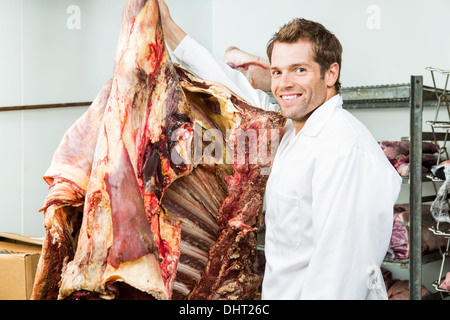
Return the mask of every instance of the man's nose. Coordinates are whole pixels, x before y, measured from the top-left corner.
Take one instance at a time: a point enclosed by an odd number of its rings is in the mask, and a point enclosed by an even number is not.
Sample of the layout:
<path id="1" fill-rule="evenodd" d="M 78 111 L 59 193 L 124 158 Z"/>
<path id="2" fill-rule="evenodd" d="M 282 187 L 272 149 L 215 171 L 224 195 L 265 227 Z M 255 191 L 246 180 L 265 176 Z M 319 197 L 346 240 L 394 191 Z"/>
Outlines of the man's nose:
<path id="1" fill-rule="evenodd" d="M 287 88 L 289 87 L 293 87 L 294 85 L 292 79 L 292 75 L 291 77 L 290 73 L 283 73 L 280 77 L 279 82 L 279 86 Z"/>

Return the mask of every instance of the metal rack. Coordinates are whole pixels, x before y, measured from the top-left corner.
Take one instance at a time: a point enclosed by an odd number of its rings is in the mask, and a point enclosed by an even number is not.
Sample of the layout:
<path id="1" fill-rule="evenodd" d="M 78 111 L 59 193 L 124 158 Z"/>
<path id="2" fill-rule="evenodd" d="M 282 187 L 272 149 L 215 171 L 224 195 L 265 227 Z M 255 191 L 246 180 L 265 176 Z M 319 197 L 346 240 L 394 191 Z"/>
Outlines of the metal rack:
<path id="1" fill-rule="evenodd" d="M 423 199 L 422 194 L 422 139 L 433 140 L 435 143 L 442 142 L 436 165 L 442 161 L 441 155 L 445 155 L 446 159 L 449 159 L 446 144 L 448 140 L 450 128 L 450 111 L 448 99 L 447 87 L 450 71 L 449 71 L 429 67 L 425 69 L 430 71 L 432 76 L 434 89 L 435 99 L 437 101 L 435 118 L 431 121 L 425 121 L 432 129 L 431 134 L 423 131 L 422 127 L 423 119 L 423 79 L 420 75 L 411 77 L 411 116 L 410 129 L 411 133 L 410 152 L 411 157 L 410 162 L 410 182 L 411 186 L 410 199 L 411 210 L 410 233 L 411 237 L 410 244 L 412 251 L 410 258 L 410 298 L 416 300 L 421 300 L 421 292 L 422 276 L 421 272 L 422 260 L 421 236 L 422 216 L 421 207 Z M 438 292 L 443 290 L 438 289 L 438 284 L 442 276 L 443 269 L 450 244 L 450 238 L 447 243 L 447 249 L 443 254 L 441 251 L 441 268 L 438 280 L 432 284 Z M 435 77 L 436 72 L 440 73 L 446 76 L 444 89 L 438 89 Z M 447 111 L 448 121 L 439 121 L 439 114 L 443 103 L 445 103 Z M 439 222 L 436 228 L 429 228 L 436 236 L 442 236 L 449 238 L 450 234 L 439 230 Z M 431 175 L 426 176 L 435 184 L 439 179 Z M 442 129 L 445 132 L 437 132 Z"/>
<path id="2" fill-rule="evenodd" d="M 410 238 L 409 242 L 410 246 L 410 254 L 409 269 L 410 277 L 409 281 L 410 287 L 410 300 L 420 300 L 422 288 L 422 149 L 423 139 L 422 135 L 423 113 L 423 76 L 411 76 L 410 111 L 410 204 Z"/>
<path id="3" fill-rule="evenodd" d="M 409 236 L 410 252 L 409 259 L 394 259 L 387 262 L 393 264 L 409 267 L 410 295 L 410 300 L 422 300 L 422 265 L 442 259 L 442 253 L 438 252 L 423 256 L 422 251 L 422 203 L 432 201 L 435 196 L 422 196 L 422 182 L 434 181 L 422 175 L 422 147 L 423 141 L 437 140 L 441 141 L 450 137 L 450 122 L 439 122 L 437 117 L 433 120 L 432 132 L 423 132 L 423 107 L 441 108 L 444 102 L 450 115 L 450 109 L 448 103 L 448 94 L 446 90 L 438 89 L 435 82 L 433 86 L 425 86 L 423 82 L 423 76 L 411 76 L 410 83 L 353 87 L 345 87 L 341 89 L 345 109 L 405 108 L 410 108 L 410 176 L 404 179 L 404 183 L 410 185 L 410 193 L 409 197 L 410 209 Z M 431 68 L 426 68 L 434 73 L 442 70 Z M 444 135 L 438 129 L 448 130 Z"/>
<path id="4" fill-rule="evenodd" d="M 437 103 L 435 116 L 434 120 L 425 122 L 431 127 L 434 142 L 442 141 L 445 143 L 441 146 L 438 159 L 437 164 L 439 164 L 441 160 L 440 155 L 445 154 L 447 160 L 449 157 L 446 145 L 449 137 L 450 129 L 450 111 L 449 98 L 447 92 L 447 87 L 449 79 L 450 74 L 450 70 L 446 70 L 429 67 L 425 68 L 431 72 L 434 88 L 434 92 L 436 97 Z M 436 78 L 436 73 L 438 73 L 445 76 L 445 83 L 443 89 L 438 89 Z M 441 111 L 442 104 L 445 104 L 448 120 L 446 121 L 439 120 L 439 116 Z M 444 138 L 439 138 L 438 134 L 438 130 L 444 130 Z"/>
<path id="5" fill-rule="evenodd" d="M 449 291 L 440 288 L 441 282 L 444 278 L 446 276 L 443 276 L 446 258 L 450 253 L 449 248 L 450 250 L 450 230 L 443 231 L 439 229 L 439 224 L 435 227 L 430 228 L 428 229 L 436 235 L 434 236 L 445 237 L 447 240 L 446 250 L 443 252 L 441 252 L 442 259 L 439 274 L 437 280 L 432 283 L 433 287 L 439 292 L 444 293 L 449 293 Z"/>
<path id="6" fill-rule="evenodd" d="M 450 123 L 439 122 L 437 117 L 433 120 L 431 133 L 423 133 L 423 107 L 431 107 L 436 108 L 436 102 L 439 110 L 444 101 L 450 114 L 450 108 L 448 108 L 448 95 L 446 90 L 437 89 L 436 82 L 432 87 L 423 85 L 423 76 L 411 76 L 409 84 L 382 85 L 376 86 L 343 88 L 342 93 L 345 109 L 370 108 L 400 108 L 404 107 L 410 109 L 410 173 L 409 178 L 404 178 L 404 182 L 410 185 L 409 201 L 410 205 L 409 240 L 410 250 L 409 259 L 388 261 L 394 263 L 409 267 L 410 300 L 421 300 L 422 290 L 422 266 L 427 263 L 437 261 L 443 256 L 439 253 L 423 256 L 422 251 L 422 202 L 432 201 L 433 197 L 424 197 L 422 193 L 422 183 L 430 180 L 422 175 L 422 145 L 424 140 L 447 140 L 448 131 L 444 137 L 441 132 L 436 132 L 440 129 L 450 130 Z M 442 70 L 432 68 L 426 68 L 434 73 Z"/>
<path id="7" fill-rule="evenodd" d="M 442 141 L 443 143 L 440 148 L 439 156 L 436 164 L 440 164 L 442 160 L 440 156 L 445 155 L 445 159 L 449 159 L 447 147 L 447 142 L 449 137 L 450 125 L 450 113 L 449 100 L 447 91 L 447 87 L 450 74 L 450 70 L 445 70 L 428 67 L 427 70 L 431 71 L 437 101 L 438 101 L 434 120 L 425 122 L 432 128 L 432 137 L 435 142 Z M 450 291 L 439 288 L 445 276 L 443 276 L 446 258 L 450 253 L 450 229 L 442 230 L 440 227 L 440 223 L 438 220 L 436 226 L 429 228 L 429 229 L 436 237 L 443 237 L 447 239 L 446 251 L 441 252 L 441 264 L 439 274 L 436 281 L 432 283 L 437 292 L 441 293 L 441 295 L 450 293 L 448 292 Z M 442 74 L 445 78 L 444 90 L 437 89 L 436 78 L 435 73 Z M 439 120 L 439 114 L 443 103 L 445 103 L 448 120 L 446 121 Z M 441 197 L 440 201 L 447 202 L 447 209 L 448 207 L 448 202 L 447 187 L 444 183 L 443 188 L 443 193 L 437 198 Z M 440 178 L 430 175 L 428 177 L 433 180 L 439 180 Z M 444 132 L 437 132 L 440 130 Z"/>

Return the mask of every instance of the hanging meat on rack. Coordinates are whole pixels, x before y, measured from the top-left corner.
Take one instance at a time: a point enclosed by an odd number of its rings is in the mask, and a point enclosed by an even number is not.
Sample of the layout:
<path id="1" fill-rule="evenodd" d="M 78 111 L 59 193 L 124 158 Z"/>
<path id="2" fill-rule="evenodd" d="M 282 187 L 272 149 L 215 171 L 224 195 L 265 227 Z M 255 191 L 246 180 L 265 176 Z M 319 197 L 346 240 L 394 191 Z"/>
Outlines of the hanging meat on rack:
<path id="1" fill-rule="evenodd" d="M 409 280 L 404 280 L 394 279 L 391 271 L 387 270 L 388 269 L 381 268 L 382 273 L 385 286 L 386 290 L 387 290 L 388 300 L 410 300 Z M 421 298 L 425 298 L 431 295 L 431 293 L 426 287 L 422 285 L 421 288 Z"/>
<path id="2" fill-rule="evenodd" d="M 389 259 L 408 259 L 410 252 L 410 236 L 409 232 L 410 206 L 407 204 L 396 204 L 394 207 L 394 218 L 392 234 L 388 252 L 386 256 Z M 430 254 L 445 249 L 447 242 L 445 238 L 441 237 L 437 237 L 428 229 L 435 225 L 435 222 L 431 214 L 431 205 L 424 204 L 422 207 L 422 233 L 421 237 L 422 241 L 422 254 Z M 443 223 L 441 227 L 449 227 L 448 223 Z"/>
<path id="3" fill-rule="evenodd" d="M 410 300 L 410 289 L 409 280 L 393 280 L 392 284 L 390 286 L 387 290 L 388 298 L 390 300 Z M 421 288 L 421 298 L 423 299 L 431 295 L 431 293 L 426 287 L 422 285 Z"/>
<path id="4" fill-rule="evenodd" d="M 107 82 L 89 109 L 66 133 L 54 155 L 51 165 L 44 177 L 51 187 L 43 207 L 44 215 L 45 238 L 31 299 L 252 299 L 256 295 L 261 279 L 257 273 L 256 248 L 259 227 L 261 223 L 264 189 L 285 119 L 278 113 L 264 111 L 250 105 L 219 84 L 201 80 L 172 64 L 165 46 L 156 0 L 126 0 L 124 8 L 115 61 L 113 79 Z"/>
<path id="5" fill-rule="evenodd" d="M 401 141 L 383 141 L 379 142 L 380 145 L 386 156 L 397 171 L 401 176 L 408 177 L 409 173 L 410 144 L 409 140 L 403 140 Z M 433 142 L 424 141 L 422 145 L 422 173 L 430 173 L 433 166 L 437 164 L 438 158 L 439 146 Z"/>

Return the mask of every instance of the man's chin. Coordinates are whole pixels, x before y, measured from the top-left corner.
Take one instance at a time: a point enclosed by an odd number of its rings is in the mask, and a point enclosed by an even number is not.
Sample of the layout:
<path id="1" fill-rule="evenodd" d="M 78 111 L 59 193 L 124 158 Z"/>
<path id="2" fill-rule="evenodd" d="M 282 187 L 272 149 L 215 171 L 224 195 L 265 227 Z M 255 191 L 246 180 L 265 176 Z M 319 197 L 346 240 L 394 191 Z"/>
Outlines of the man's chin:
<path id="1" fill-rule="evenodd" d="M 284 110 L 282 107 L 281 110 L 281 114 L 284 118 L 288 119 L 295 120 L 299 118 L 301 118 L 293 112 L 289 112 L 289 110 Z"/>

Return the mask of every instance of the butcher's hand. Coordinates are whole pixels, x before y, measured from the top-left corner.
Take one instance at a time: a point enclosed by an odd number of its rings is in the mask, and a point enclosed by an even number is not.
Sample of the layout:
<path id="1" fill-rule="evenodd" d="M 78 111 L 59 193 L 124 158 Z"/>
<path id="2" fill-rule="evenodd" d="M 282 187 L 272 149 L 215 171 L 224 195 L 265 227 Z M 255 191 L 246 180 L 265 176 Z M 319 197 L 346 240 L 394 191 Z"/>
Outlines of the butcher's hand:
<path id="1" fill-rule="evenodd" d="M 170 14 L 169 8 L 168 7 L 164 0 L 158 0 L 159 7 L 160 11 L 161 21 L 163 29 L 165 41 L 169 47 L 173 52 L 176 48 L 184 38 L 186 34 L 174 21 Z"/>

